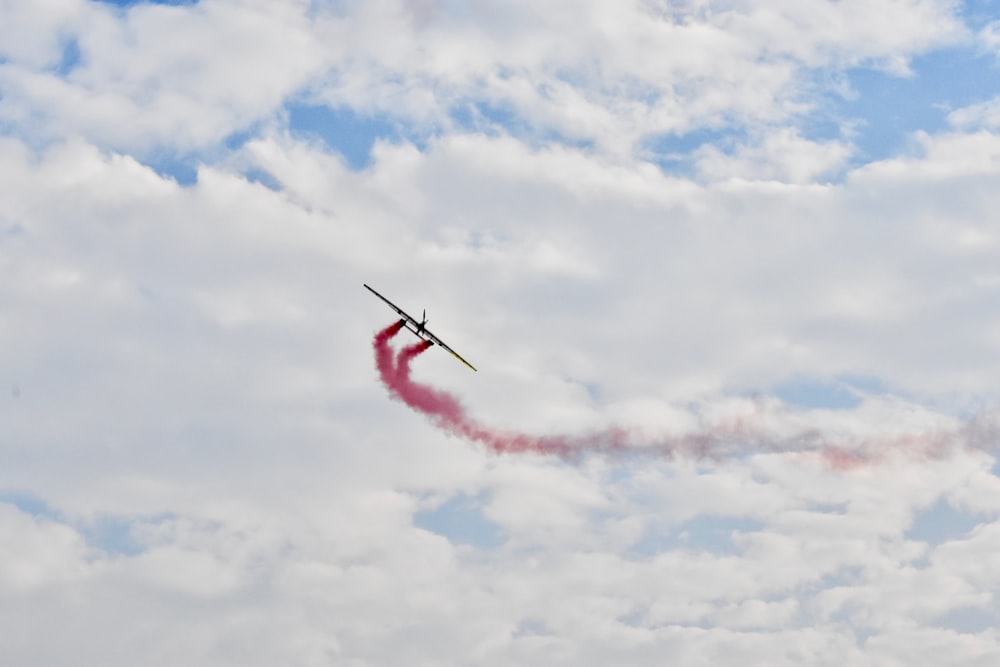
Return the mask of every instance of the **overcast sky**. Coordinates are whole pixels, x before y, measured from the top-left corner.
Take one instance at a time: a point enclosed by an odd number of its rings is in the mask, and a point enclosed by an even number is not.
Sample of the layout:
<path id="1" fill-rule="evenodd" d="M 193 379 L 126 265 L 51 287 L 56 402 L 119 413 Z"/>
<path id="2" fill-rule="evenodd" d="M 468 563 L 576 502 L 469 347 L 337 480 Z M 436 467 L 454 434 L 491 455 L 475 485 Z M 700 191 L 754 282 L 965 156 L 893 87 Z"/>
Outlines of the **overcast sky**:
<path id="1" fill-rule="evenodd" d="M 0 0 L 0 664 L 21 666 L 234 666 L 785 665 L 1000 665 L 1000 416 L 1000 0 L 200 0 L 194 1 Z M 444 432 L 386 392 L 373 363 L 372 336 L 395 317 L 361 285 L 367 282 L 414 315 L 426 308 L 431 329 L 479 368 L 475 374 L 436 348 L 414 360 L 413 378 L 458 396 L 472 419 L 506 433 L 583 436 L 623 427 L 631 436 L 629 453 L 582 450 L 571 456 L 498 454 Z M 665 457 L 659 443 L 735 432 L 726 446 Z"/>

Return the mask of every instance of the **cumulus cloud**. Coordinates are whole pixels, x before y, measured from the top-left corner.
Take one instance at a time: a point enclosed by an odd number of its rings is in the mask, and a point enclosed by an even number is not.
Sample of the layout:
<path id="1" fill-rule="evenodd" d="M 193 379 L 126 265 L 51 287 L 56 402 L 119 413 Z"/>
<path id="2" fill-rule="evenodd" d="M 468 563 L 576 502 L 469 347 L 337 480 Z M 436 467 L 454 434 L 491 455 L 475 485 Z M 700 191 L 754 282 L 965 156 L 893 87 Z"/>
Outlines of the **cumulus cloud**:
<path id="1" fill-rule="evenodd" d="M 102 4 L 80 0 L 49 5 L 24 19 L 11 4 L 4 24 L 30 27 L 12 36 L 0 80 L 5 89 L 0 116 L 45 138 L 81 133 L 114 148 L 136 149 L 168 146 L 177 152 L 205 148 L 272 116 L 290 95 L 404 119 L 426 133 L 454 125 L 457 115 L 471 115 L 480 127 L 501 126 L 509 115 L 539 137 L 552 132 L 623 156 L 643 137 L 684 133 L 696 128 L 785 122 L 810 108 L 801 77 L 809 70 L 869 65 L 905 73 L 908 59 L 922 50 L 969 38 L 947 4 L 926 0 L 832 3 L 823 0 L 763 6 L 750 2 L 693 4 L 596 1 L 584 4 L 473 4 L 461 11 L 438 2 L 284 3 L 280 5 L 213 0 L 180 7 L 140 3 L 118 12 Z M 71 42 L 78 55 L 69 60 L 65 77 L 51 71 Z M 895 32 L 877 28 L 891 23 Z"/>
<path id="2" fill-rule="evenodd" d="M 337 664 L 635 664 L 891 664 L 926 660 L 969 665 L 996 661 L 996 443 L 997 311 L 997 140 L 990 101 L 954 106 L 946 128 L 926 127 L 893 156 L 863 165 L 853 137 L 815 131 L 815 119 L 845 120 L 816 81 L 868 67 L 921 80 L 914 58 L 946 45 L 975 56 L 989 33 L 966 28 L 953 3 L 922 1 L 474 3 L 413 2 L 275 3 L 211 0 L 180 6 L 66 1 L 0 4 L 0 301 L 0 424 L 0 531 L 9 547 L 0 556 L 0 652 L 26 664 Z M 393 316 L 360 287 L 373 284 L 413 313 L 427 307 L 433 329 L 480 367 L 478 375 L 431 350 L 415 363 L 415 375 L 459 393 L 477 419 L 541 434 L 590 431 L 625 421 L 650 439 L 753 418 L 769 434 L 820 433 L 877 456 L 877 464 L 837 471 L 813 451 L 773 452 L 752 438 L 721 457 L 497 457 L 441 433 L 385 396 L 371 364 L 369 338 Z M 370 164 L 356 170 L 331 147 L 347 125 L 310 140 L 298 132 L 289 110 L 305 103 L 388 117 L 396 133 L 373 138 Z M 693 170 L 671 169 L 655 141 L 699 129 L 697 143 L 669 145 Z M 802 406 L 780 388 L 791 379 L 822 397 L 836 388 L 837 404 Z M 182 185 L 156 160 L 177 155 L 196 176 Z M 942 431 L 959 435 L 953 449 L 923 446 Z"/>
<path id="3" fill-rule="evenodd" d="M 842 143 L 833 141 L 817 142 L 806 140 L 792 129 L 784 128 L 765 137 L 756 145 L 739 147 L 730 155 L 713 146 L 703 147 L 696 158 L 698 171 L 706 179 L 711 181 L 738 178 L 748 180 L 773 180 L 795 183 L 811 183 L 832 175 L 843 167 L 850 154 L 850 148 Z"/>
<path id="4" fill-rule="evenodd" d="M 949 113 L 948 118 L 949 123 L 961 129 L 979 128 L 996 129 L 1000 124 L 1000 97 L 988 101 L 961 108 Z"/>
<path id="5" fill-rule="evenodd" d="M 167 149 L 181 153 L 209 147 L 271 115 L 287 95 L 294 93 L 309 77 L 323 70 L 327 59 L 318 36 L 310 30 L 303 3 L 245 3 L 220 0 L 184 6 L 139 3 L 119 11 L 104 3 L 81 0 L 54 4 L 31 12 L 34 21 L 21 22 L 16 3 L 6 3 L 3 25 L 18 28 L 0 72 L 0 83 L 6 91 L 0 103 L 0 118 L 21 128 L 36 140 L 56 140 L 64 136 L 84 136 L 109 148 L 144 151 Z M 49 44 L 43 55 L 39 46 L 28 49 L 17 46 L 23 42 Z M 53 71 L 51 65 L 62 60 L 65 72 Z M 35 31 L 24 32 L 25 24 Z"/>

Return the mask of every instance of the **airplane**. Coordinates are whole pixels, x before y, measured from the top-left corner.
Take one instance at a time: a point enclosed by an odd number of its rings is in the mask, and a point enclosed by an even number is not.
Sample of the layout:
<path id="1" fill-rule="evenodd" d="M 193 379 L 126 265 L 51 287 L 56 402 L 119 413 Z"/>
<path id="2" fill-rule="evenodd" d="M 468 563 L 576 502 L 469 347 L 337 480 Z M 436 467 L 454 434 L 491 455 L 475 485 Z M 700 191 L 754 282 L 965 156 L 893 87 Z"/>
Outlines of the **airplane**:
<path id="1" fill-rule="evenodd" d="M 378 292 L 366 284 L 363 286 L 374 294 L 384 302 L 398 314 L 402 317 L 400 323 L 423 340 L 428 341 L 431 345 L 436 344 L 449 352 L 460 361 L 474 371 L 478 370 L 435 335 L 426 328 L 427 321 L 426 310 L 423 311 L 422 319 L 419 322 L 394 304 Z"/>

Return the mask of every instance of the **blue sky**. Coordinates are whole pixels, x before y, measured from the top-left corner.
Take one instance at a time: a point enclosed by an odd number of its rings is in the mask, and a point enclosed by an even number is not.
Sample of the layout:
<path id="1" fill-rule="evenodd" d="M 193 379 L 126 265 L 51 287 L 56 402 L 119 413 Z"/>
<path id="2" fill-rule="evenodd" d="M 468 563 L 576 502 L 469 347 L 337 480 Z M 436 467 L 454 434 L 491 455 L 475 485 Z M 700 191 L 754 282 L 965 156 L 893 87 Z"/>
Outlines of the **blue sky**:
<path id="1" fill-rule="evenodd" d="M 997 390 L 1000 337 L 1000 200 L 1000 3 L 943 0 L 473 3 L 418 1 L 260 3 L 247 0 L 64 3 L 9 3 L 0 9 L 0 380 L 0 536 L 1 655 L 43 665 L 399 664 L 471 665 L 918 664 L 995 664 L 1000 527 Z M 392 396 L 373 367 L 371 335 L 394 317 L 361 284 L 369 283 L 413 313 L 426 308 L 435 332 L 478 366 L 475 375 L 434 348 L 414 361 L 414 380 L 455 396 L 475 423 L 504 434 L 565 435 L 580 448 L 570 457 L 500 454 L 448 432 Z M 615 426 L 627 433 L 627 452 L 606 450 L 595 436 Z"/>
<path id="2" fill-rule="evenodd" d="M 911 59 L 908 73 L 884 71 L 875 62 L 835 73 L 842 80 L 832 88 L 821 80 L 832 75 L 828 70 L 804 71 L 804 78 L 814 78 L 821 99 L 811 101 L 815 107 L 794 120 L 804 136 L 814 140 L 845 140 L 853 146 L 852 167 L 913 151 L 913 135 L 918 132 L 936 133 L 948 130 L 948 112 L 992 99 L 1000 88 L 1000 72 L 995 55 L 965 48 L 943 48 Z M 404 140 L 423 144 L 442 128 L 408 128 L 385 113 L 361 113 L 346 107 L 336 108 L 298 103 L 288 106 L 288 124 L 291 131 L 305 138 L 317 138 L 342 156 L 351 168 L 361 169 L 371 164 L 371 149 L 376 141 L 395 143 Z M 714 124 L 647 138 L 653 162 L 670 173 L 691 174 L 685 162 L 700 145 L 716 145 L 726 151 L 747 139 L 748 134 L 763 128 L 741 126 L 719 127 Z M 475 102 L 456 108 L 448 118 L 458 131 L 481 131 L 485 129 L 538 139 L 529 125 L 514 112 L 490 109 L 489 105 Z M 544 135 L 547 142 L 566 143 L 556 132 Z"/>

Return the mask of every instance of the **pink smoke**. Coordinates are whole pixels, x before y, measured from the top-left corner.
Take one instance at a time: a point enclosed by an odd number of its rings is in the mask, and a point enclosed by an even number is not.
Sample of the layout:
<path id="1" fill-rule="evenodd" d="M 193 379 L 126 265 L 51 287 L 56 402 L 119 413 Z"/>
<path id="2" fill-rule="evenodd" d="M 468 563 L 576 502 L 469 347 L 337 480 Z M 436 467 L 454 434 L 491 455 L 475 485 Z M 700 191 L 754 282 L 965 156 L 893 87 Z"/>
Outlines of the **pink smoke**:
<path id="1" fill-rule="evenodd" d="M 993 449 L 997 439 L 997 422 L 988 415 L 974 419 L 961 428 L 880 438 L 861 443 L 828 437 L 815 430 L 804 430 L 792 436 L 778 434 L 764 427 L 764 415 L 749 415 L 705 424 L 693 433 L 641 438 L 632 430 L 617 426 L 593 433 L 574 436 L 560 435 L 538 436 L 488 427 L 469 416 L 460 401 L 450 393 L 411 380 L 411 363 L 419 355 L 433 345 L 426 340 L 404 347 L 396 356 L 388 343 L 403 328 L 403 321 L 399 321 L 376 333 L 373 343 L 377 369 L 391 397 L 426 415 L 437 426 L 448 433 L 483 445 L 495 453 L 528 452 L 566 457 L 585 452 L 654 453 L 669 456 L 683 455 L 699 459 L 717 459 L 754 451 L 795 452 L 818 457 L 825 465 L 838 470 L 850 470 L 883 460 L 889 453 L 901 453 L 920 458 L 942 458 L 962 445 L 980 449 Z"/>
<path id="2" fill-rule="evenodd" d="M 449 433 L 484 445 L 494 452 L 529 452 L 566 456 L 578 451 L 611 448 L 620 449 L 625 446 L 626 434 L 623 429 L 614 428 L 600 433 L 576 438 L 565 436 L 534 436 L 487 427 L 469 416 L 459 400 L 449 393 L 412 381 L 410 374 L 410 366 L 413 359 L 432 345 L 425 340 L 405 347 L 394 357 L 388 342 L 402 329 L 402 323 L 398 322 L 376 334 L 374 341 L 376 364 L 382 380 L 392 396 L 427 416 L 439 427 Z"/>

